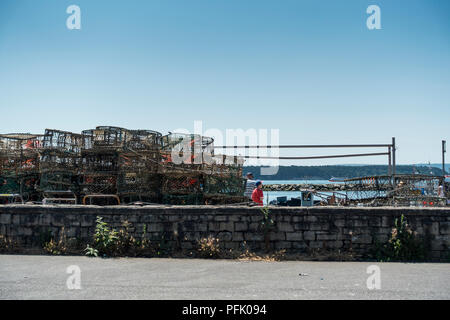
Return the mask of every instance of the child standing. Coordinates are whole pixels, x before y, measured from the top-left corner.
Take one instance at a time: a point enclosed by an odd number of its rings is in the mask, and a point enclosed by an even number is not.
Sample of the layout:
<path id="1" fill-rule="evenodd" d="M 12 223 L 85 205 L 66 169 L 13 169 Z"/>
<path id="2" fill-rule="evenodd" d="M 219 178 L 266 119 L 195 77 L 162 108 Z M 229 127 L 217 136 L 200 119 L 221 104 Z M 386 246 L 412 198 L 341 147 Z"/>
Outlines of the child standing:
<path id="1" fill-rule="evenodd" d="M 255 188 L 252 193 L 252 201 L 258 204 L 258 205 L 263 206 L 263 195 L 262 186 L 262 182 L 258 180 L 255 184 Z"/>

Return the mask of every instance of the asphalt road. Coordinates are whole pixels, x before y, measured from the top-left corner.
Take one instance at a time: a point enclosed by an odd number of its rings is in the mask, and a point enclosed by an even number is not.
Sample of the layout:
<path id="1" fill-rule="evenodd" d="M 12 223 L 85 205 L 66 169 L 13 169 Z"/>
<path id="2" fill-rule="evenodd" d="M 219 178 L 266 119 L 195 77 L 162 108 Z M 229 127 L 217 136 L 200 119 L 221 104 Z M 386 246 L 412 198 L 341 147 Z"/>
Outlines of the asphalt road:
<path id="1" fill-rule="evenodd" d="M 450 299 L 450 264 L 436 263 L 407 264 L 403 263 L 331 262 L 275 262 L 222 260 L 125 258 L 113 259 L 92 258 L 77 256 L 50 256 L 0 255 L 0 299 L 227 299 L 430 299 Z M 367 279 L 372 275 L 367 272 L 367 267 L 374 264 L 379 267 L 381 288 L 369 290 L 367 286 Z M 68 289 L 67 281 L 70 276 L 69 286 L 76 287 L 75 272 L 67 274 L 67 268 L 74 265 L 80 268 L 80 289 Z"/>

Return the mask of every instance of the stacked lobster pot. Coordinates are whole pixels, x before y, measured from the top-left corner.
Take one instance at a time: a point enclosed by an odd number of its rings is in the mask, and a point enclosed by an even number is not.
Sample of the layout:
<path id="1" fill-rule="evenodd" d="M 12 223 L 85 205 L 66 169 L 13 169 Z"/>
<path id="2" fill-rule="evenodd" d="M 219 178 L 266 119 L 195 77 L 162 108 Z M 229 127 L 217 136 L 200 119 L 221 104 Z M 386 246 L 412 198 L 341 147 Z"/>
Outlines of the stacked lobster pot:
<path id="1" fill-rule="evenodd" d="M 203 190 L 205 203 L 210 204 L 239 203 L 248 201 L 248 199 L 243 196 L 245 189 L 246 180 L 242 176 L 242 170 L 244 161 L 243 157 L 226 155 L 214 155 L 209 163 L 206 163 L 203 168 L 204 181 Z"/>
<path id="2" fill-rule="evenodd" d="M 36 189 L 39 178 L 39 169 L 38 165 L 39 157 L 39 150 L 41 146 L 42 139 L 42 135 L 24 134 L 19 133 L 17 134 L 6 134 L 0 135 L 0 194 L 6 197 L 9 195 L 18 196 L 23 201 L 33 200 L 38 197 L 38 192 Z M 6 198 L 2 197 L 1 202 L 4 202 Z"/>
<path id="3" fill-rule="evenodd" d="M 117 186 L 118 170 L 119 154 L 123 149 L 128 132 L 128 130 L 117 127 L 108 127 L 100 126 L 95 129 L 85 130 L 81 132 L 85 137 L 84 144 L 81 153 L 81 160 L 79 180 L 80 190 L 80 194 L 84 201 L 87 198 L 91 199 L 95 197 L 100 199 L 99 202 L 103 205 L 108 197 L 117 199 Z"/>
<path id="4" fill-rule="evenodd" d="M 232 156 L 214 155 L 213 139 L 202 135 L 173 133 L 163 136 L 158 132 L 150 130 L 133 130 L 109 126 L 99 126 L 94 129 L 84 130 L 81 134 L 46 128 L 44 135 L 22 134 L 0 134 L 0 204 L 19 197 L 21 201 L 41 201 L 47 203 L 117 204 L 124 203 L 205 204 L 236 203 L 241 201 L 244 189 L 244 181 L 242 177 L 242 158 Z"/>
<path id="5" fill-rule="evenodd" d="M 125 142 L 123 150 L 119 151 L 118 166 L 117 191 L 122 202 L 131 203 L 137 201 L 151 203 L 159 202 L 161 181 L 158 171 L 158 167 L 160 162 L 161 133 L 150 130 L 129 130 Z"/>
<path id="6" fill-rule="evenodd" d="M 159 151 L 161 143 L 161 134 L 151 130 L 130 130 L 118 127 L 100 126 L 95 129 L 82 131 L 83 135 L 87 137 L 85 146 L 82 150 L 82 162 L 80 179 L 81 193 L 84 199 L 95 197 L 103 203 L 107 197 L 117 199 L 118 203 L 124 202 L 128 203 L 137 201 L 154 202 L 159 200 L 160 179 L 158 174 L 159 156 Z"/>
<path id="7" fill-rule="evenodd" d="M 162 196 L 162 202 L 168 204 L 204 204 L 203 193 L 203 168 L 206 157 L 213 154 L 213 139 L 208 137 L 192 134 L 170 133 L 162 137 L 161 160 L 160 172 L 162 180 L 161 190 Z"/>
<path id="8" fill-rule="evenodd" d="M 55 194 L 64 192 L 70 193 L 74 196 L 79 193 L 78 175 L 81 163 L 81 150 L 85 139 L 83 135 L 54 129 L 46 129 L 42 142 L 42 147 L 40 151 L 40 155 L 39 166 L 41 175 L 39 188 L 46 198 L 49 193 Z"/>

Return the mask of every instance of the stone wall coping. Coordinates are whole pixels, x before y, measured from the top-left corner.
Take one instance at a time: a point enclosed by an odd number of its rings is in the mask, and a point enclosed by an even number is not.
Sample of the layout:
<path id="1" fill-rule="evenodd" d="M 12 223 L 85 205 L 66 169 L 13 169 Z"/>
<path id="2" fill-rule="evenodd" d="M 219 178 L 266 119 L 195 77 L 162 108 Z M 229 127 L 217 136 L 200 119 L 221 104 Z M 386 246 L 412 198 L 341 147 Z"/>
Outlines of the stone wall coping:
<path id="1" fill-rule="evenodd" d="M 32 213 L 41 214 L 61 213 L 74 214 L 85 214 L 102 215 L 109 214 L 113 215 L 118 214 L 127 214 L 131 212 L 138 212 L 144 214 L 159 214 L 163 212 L 168 215 L 177 215 L 181 213 L 185 213 L 191 215 L 202 215 L 206 214 L 213 215 L 229 214 L 252 215 L 261 215 L 260 207 L 238 206 L 214 206 L 210 205 L 184 206 L 159 205 L 137 206 L 106 206 L 84 205 L 69 205 L 65 204 L 57 205 L 43 205 L 11 204 L 9 205 L 0 205 L 0 213 L 28 214 Z M 272 214 L 294 215 L 298 214 L 307 215 L 322 215 L 326 216 L 334 214 L 346 216 L 353 215 L 367 215 L 369 211 L 371 215 L 396 215 L 403 213 L 410 215 L 426 216 L 441 215 L 450 215 L 450 207 L 336 207 L 332 206 L 314 207 L 274 207 L 268 206 Z"/>

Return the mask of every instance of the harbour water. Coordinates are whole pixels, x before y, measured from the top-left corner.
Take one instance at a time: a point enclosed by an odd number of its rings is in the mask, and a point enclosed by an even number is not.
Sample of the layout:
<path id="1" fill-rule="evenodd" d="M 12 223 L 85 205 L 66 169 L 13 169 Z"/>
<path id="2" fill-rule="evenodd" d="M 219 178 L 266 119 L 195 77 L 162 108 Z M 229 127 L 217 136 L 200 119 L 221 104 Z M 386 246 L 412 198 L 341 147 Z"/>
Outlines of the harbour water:
<path id="1" fill-rule="evenodd" d="M 288 200 L 292 198 L 300 197 L 301 191 L 264 191 L 264 204 L 265 204 L 273 200 L 275 200 L 279 197 L 286 196 Z M 338 184 L 341 182 L 331 182 L 327 180 L 260 180 L 265 184 L 323 184 Z M 320 200 L 320 198 L 314 195 L 314 200 Z M 331 195 L 332 193 L 322 192 L 325 194 Z"/>

